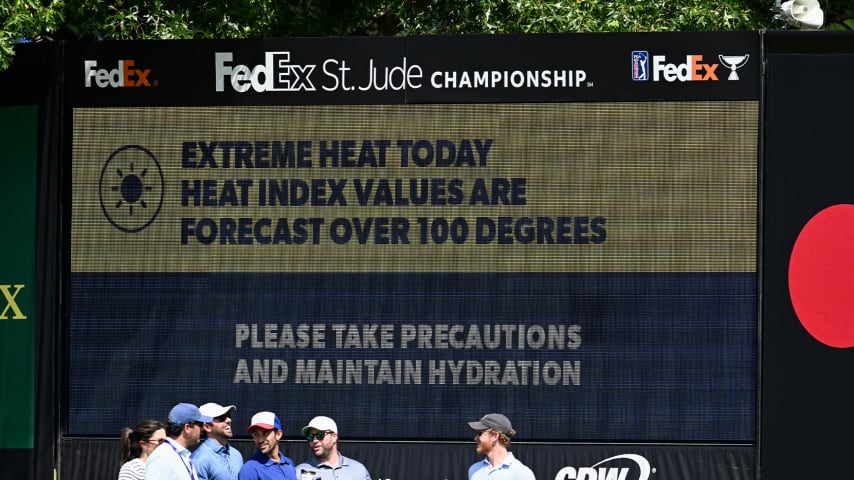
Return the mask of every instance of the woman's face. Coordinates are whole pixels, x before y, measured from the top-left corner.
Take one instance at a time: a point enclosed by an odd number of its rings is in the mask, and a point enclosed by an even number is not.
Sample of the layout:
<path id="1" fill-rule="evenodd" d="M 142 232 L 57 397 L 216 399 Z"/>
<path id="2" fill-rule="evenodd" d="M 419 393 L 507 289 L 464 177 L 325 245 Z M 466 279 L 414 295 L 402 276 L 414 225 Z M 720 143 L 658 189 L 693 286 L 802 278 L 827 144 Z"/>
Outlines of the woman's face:
<path id="1" fill-rule="evenodd" d="M 164 429 L 159 429 L 154 432 L 149 439 L 145 441 L 140 441 L 140 443 L 144 456 L 148 456 L 156 448 L 165 441 L 166 434 Z"/>

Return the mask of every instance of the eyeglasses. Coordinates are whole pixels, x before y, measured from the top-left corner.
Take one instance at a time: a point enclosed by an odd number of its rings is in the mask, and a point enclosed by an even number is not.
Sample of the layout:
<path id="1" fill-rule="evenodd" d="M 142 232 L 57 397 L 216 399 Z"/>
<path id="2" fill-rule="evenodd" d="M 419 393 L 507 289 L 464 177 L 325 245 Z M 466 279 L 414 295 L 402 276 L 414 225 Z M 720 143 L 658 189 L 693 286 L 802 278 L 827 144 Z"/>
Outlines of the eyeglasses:
<path id="1" fill-rule="evenodd" d="M 219 422 L 225 422 L 226 420 L 231 418 L 229 414 L 225 414 L 214 418 L 214 421 Z"/>
<path id="2" fill-rule="evenodd" d="M 487 430 L 482 430 L 478 432 L 478 436 L 482 436 L 484 434 L 491 433 L 492 430 L 490 429 L 485 429 Z"/>
<path id="3" fill-rule="evenodd" d="M 331 434 L 335 432 L 329 431 L 320 431 L 322 432 L 310 433 L 306 434 L 306 439 L 310 442 L 314 439 L 316 439 L 322 441 L 325 437 L 327 434 Z"/>
<path id="4" fill-rule="evenodd" d="M 153 444 L 155 445 L 159 445 L 165 442 L 165 439 L 150 439 L 145 441 L 147 443 Z"/>
<path id="5" fill-rule="evenodd" d="M 197 421 L 192 421 L 194 422 L 189 422 L 188 425 L 193 426 L 198 426 L 199 428 L 203 428 L 203 422 Z"/>

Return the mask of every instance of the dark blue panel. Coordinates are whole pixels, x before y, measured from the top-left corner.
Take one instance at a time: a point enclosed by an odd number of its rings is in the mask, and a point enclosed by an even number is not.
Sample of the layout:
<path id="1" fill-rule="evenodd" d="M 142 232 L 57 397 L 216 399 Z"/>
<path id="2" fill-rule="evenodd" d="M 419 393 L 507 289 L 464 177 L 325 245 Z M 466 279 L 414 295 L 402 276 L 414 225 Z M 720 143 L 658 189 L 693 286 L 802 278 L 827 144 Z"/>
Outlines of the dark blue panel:
<path id="1" fill-rule="evenodd" d="M 755 426 L 756 366 L 756 306 L 754 274 L 252 274 L 72 274 L 69 431 L 73 434 L 113 434 L 123 425 L 143 417 L 164 417 L 173 403 L 187 401 L 199 404 L 210 401 L 239 405 L 234 426 L 241 433 L 254 411 L 272 409 L 281 415 L 287 436 L 295 436 L 313 414 L 330 414 L 347 427 L 348 438 L 467 438 L 464 419 L 474 419 L 492 410 L 510 415 L 525 439 L 636 441 L 753 441 Z M 324 330 L 326 336 L 311 346 L 263 345 L 265 324 L 281 339 L 282 331 L 294 330 L 299 344 L 299 324 Z M 408 326 L 434 334 L 428 341 L 404 341 Z M 452 340 L 438 341 L 435 335 L 442 324 L 456 333 Z M 360 365 L 359 375 L 341 373 L 347 364 Z M 276 363 L 288 366 L 287 378 L 272 371 Z M 265 376 L 251 367 L 255 363 L 271 365 Z M 317 368 L 313 376 L 297 369 L 313 362 Z M 365 325 L 376 325 L 375 335 L 364 335 Z M 253 324 L 261 334 L 246 334 Z M 241 359 L 251 372 L 241 371 Z M 411 375 L 400 373 L 408 364 Z"/>

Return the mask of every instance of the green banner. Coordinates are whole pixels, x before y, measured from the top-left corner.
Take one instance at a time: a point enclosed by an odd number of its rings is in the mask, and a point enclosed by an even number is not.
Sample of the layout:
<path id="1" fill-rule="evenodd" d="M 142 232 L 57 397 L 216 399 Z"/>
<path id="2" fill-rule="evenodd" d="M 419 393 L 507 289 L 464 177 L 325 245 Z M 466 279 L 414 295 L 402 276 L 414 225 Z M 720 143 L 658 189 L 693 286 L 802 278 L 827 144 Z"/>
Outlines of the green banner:
<path id="1" fill-rule="evenodd" d="M 0 156 L 0 204 L 4 207 L 0 218 L 0 263 L 0 357 L 2 372 L 0 376 L 0 448 L 34 448 L 34 377 L 35 265 L 37 138 L 37 108 L 33 106 L 0 107 L 0 142 L 4 147 Z"/>

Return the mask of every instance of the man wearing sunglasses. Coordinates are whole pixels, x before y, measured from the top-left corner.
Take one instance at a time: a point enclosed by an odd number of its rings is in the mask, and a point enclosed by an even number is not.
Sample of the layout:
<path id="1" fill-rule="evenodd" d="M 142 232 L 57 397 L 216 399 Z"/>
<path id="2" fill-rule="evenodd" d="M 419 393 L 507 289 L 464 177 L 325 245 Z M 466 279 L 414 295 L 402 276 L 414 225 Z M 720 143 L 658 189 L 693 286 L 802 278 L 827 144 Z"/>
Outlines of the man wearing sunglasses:
<path id="1" fill-rule="evenodd" d="M 362 463 L 342 455 L 338 452 L 338 429 L 336 423 L 331 418 L 324 416 L 316 416 L 301 430 L 304 435 L 313 454 L 309 459 L 296 467 L 296 472 L 300 480 L 372 480 L 367 469 Z"/>
<path id="2" fill-rule="evenodd" d="M 164 426 L 167 435 L 165 441 L 156 448 L 148 458 L 146 464 L 146 480 L 197 480 L 197 475 L 191 457 L 191 453 L 189 449 L 199 444 L 203 423 L 212 421 L 212 417 L 204 416 L 196 405 L 187 403 L 179 403 L 173 407 L 168 416 L 168 421 Z"/>
<path id="3" fill-rule="evenodd" d="M 471 428 L 477 432 L 474 438 L 477 445 L 477 453 L 484 455 L 484 459 L 472 465 L 468 471 L 468 480 L 535 480 L 535 476 L 531 469 L 515 458 L 512 452 L 508 451 L 511 437 L 516 434 L 509 419 L 504 415 L 496 413 L 491 413 L 483 416 L 480 420 L 468 423 Z"/>
<path id="4" fill-rule="evenodd" d="M 216 403 L 207 403 L 199 407 L 202 414 L 213 418 L 213 422 L 205 423 L 203 427 L 206 438 L 199 447 L 192 453 L 191 458 L 198 474 L 197 480 L 237 480 L 239 472 L 243 464 L 243 458 L 240 452 L 233 446 L 228 443 L 233 436 L 231 415 L 237 408 L 233 405 L 223 406 Z"/>

